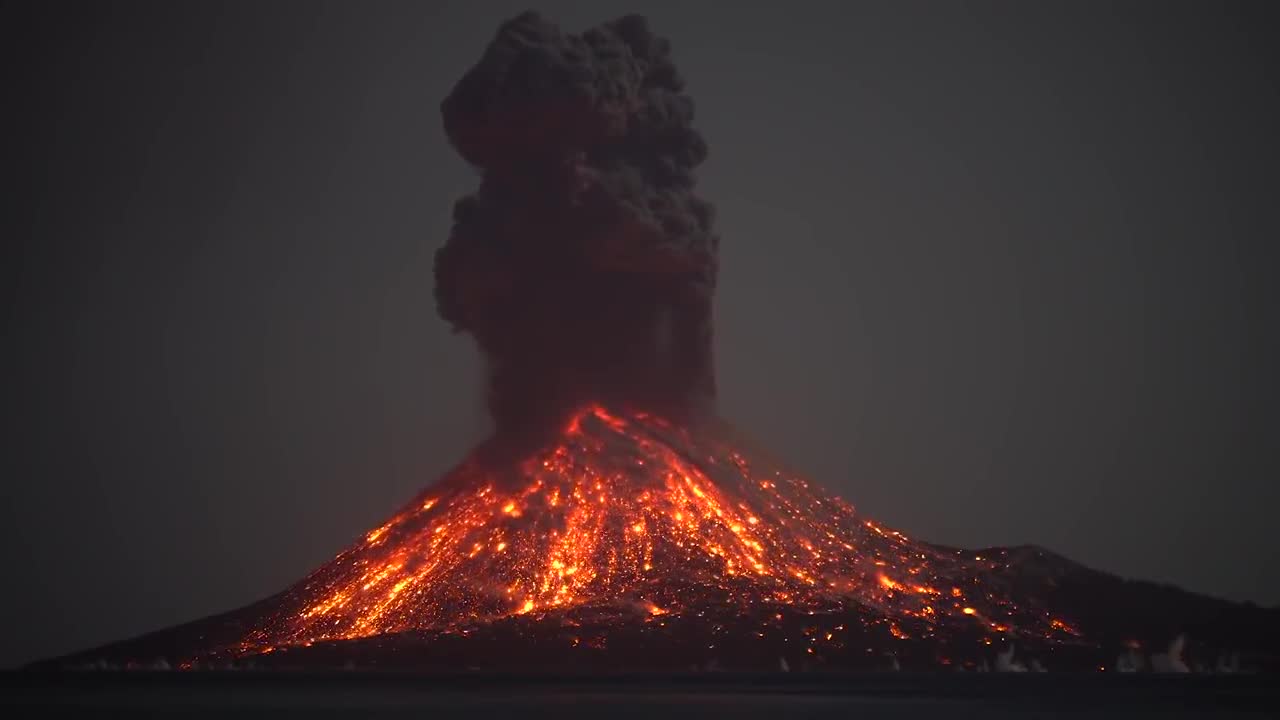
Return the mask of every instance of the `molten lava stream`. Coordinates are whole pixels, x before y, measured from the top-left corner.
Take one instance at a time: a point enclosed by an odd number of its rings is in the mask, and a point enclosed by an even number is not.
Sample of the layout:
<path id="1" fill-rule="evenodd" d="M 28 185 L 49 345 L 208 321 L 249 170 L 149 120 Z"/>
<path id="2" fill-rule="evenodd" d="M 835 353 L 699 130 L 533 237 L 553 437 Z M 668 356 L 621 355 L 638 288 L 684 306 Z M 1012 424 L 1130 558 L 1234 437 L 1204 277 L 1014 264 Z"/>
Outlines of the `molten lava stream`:
<path id="1" fill-rule="evenodd" d="M 641 615 L 677 614 L 710 605 L 736 607 L 783 605 L 813 612 L 873 608 L 900 638 L 951 622 L 999 634 L 1029 633 L 1039 638 L 1069 637 L 1072 629 L 1043 610 L 1018 608 L 982 580 L 995 561 L 965 560 L 958 553 L 940 551 L 858 517 L 851 506 L 764 462 L 753 462 L 707 427 L 688 432 L 645 414 L 615 415 L 593 406 L 574 416 L 556 445 L 521 465 L 497 469 L 466 463 L 440 484 L 440 493 L 424 495 L 288 592 L 281 610 L 247 636 L 242 652 L 415 630 L 445 630 L 510 616 L 595 607 L 620 608 Z"/>

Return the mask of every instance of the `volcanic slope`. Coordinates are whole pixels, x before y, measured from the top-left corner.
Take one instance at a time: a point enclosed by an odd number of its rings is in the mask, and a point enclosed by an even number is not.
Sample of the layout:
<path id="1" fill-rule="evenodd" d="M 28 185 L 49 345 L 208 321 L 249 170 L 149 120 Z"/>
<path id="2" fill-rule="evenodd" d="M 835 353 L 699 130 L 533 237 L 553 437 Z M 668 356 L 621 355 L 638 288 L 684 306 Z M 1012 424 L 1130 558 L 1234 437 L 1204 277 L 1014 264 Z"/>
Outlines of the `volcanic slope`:
<path id="1" fill-rule="evenodd" d="M 1016 635 L 1070 639 L 1075 630 L 1044 607 L 1017 602 L 982 584 L 991 561 L 919 543 L 859 516 L 851 506 L 797 477 L 712 438 L 728 432 L 690 434 L 649 415 L 615 415 L 595 406 L 575 416 L 556 445 L 517 466 L 494 471 L 467 463 L 284 595 L 280 608 L 244 638 L 243 651 L 428 629 L 445 629 L 522 614 L 610 605 L 635 608 L 651 616 L 687 612 L 712 605 L 740 610 L 776 604 L 814 611 L 864 607 L 888 621 L 953 622 Z"/>
<path id="2" fill-rule="evenodd" d="M 1098 669 L 1128 646 L 1159 651 L 1177 632 L 1193 632 L 1193 650 L 1209 661 L 1225 650 L 1258 644 L 1264 666 L 1273 662 L 1277 613 L 1094 572 L 1037 548 L 959 550 L 917 541 L 857 513 L 852 506 L 778 466 L 719 420 L 678 427 L 656 416 L 591 406 L 574 415 L 553 443 L 522 461 L 489 468 L 475 455 L 345 551 L 284 592 L 237 611 L 53 662 L 64 667 L 102 662 L 137 667 L 162 659 L 168 666 L 193 667 L 233 663 L 290 666 L 679 669 L 717 665 L 770 670 L 783 665 L 858 668 L 882 666 L 891 654 L 896 665 L 978 667 L 1010 645 L 1054 669 Z"/>

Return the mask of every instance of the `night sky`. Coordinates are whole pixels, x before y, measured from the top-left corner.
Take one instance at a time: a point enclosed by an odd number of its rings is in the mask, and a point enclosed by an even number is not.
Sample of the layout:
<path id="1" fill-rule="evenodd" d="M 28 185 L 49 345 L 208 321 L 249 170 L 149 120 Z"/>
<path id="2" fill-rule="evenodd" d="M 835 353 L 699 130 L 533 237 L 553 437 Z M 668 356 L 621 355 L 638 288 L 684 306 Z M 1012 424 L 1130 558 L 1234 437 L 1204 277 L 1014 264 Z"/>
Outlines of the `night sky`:
<path id="1" fill-rule="evenodd" d="M 1265 605 L 1280 603 L 1278 349 L 1280 305 L 1274 283 L 1280 226 L 1280 92 L 1269 3 L 883 3 L 542 2 L 537 8 L 573 31 L 634 11 L 671 39 L 711 149 L 699 192 L 718 206 L 722 267 L 716 310 L 716 361 L 723 414 L 803 473 L 905 534 L 957 546 L 1036 543 L 1097 568 Z M 487 432 L 479 354 L 435 315 L 431 257 L 448 233 L 453 200 L 476 187 L 476 175 L 446 143 L 438 105 L 505 19 L 528 7 L 511 2 L 290 4 L 281 3 L 40 3 L 3 9 L 12 172 L 3 271 L 4 478 L 0 666 L 87 647 L 243 605 L 282 589 L 339 551 L 454 463 Z"/>

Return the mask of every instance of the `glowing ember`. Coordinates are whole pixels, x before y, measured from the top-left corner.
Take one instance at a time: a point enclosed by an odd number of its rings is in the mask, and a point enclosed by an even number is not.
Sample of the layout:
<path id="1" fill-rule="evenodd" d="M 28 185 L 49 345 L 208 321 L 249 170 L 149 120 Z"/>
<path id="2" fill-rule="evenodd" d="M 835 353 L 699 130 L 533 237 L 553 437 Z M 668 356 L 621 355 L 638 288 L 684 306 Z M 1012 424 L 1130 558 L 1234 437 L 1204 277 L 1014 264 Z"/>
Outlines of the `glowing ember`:
<path id="1" fill-rule="evenodd" d="M 283 604 L 239 646 L 247 654 L 272 648 L 417 630 L 449 629 L 512 616 L 583 607 L 628 606 L 649 617 L 675 615 L 708 606 L 739 608 L 777 604 L 800 610 L 873 609 L 895 638 L 911 637 L 897 621 L 919 621 L 930 627 L 957 620 L 977 630 L 1042 638 L 1071 637 L 1073 629 L 1041 608 L 1020 607 L 980 581 L 995 565 L 934 548 L 857 516 L 853 508 L 801 479 L 756 462 L 701 430 L 697 437 L 648 415 L 616 415 L 596 406 L 574 416 L 556 445 L 504 473 L 469 463 L 286 594 Z"/>

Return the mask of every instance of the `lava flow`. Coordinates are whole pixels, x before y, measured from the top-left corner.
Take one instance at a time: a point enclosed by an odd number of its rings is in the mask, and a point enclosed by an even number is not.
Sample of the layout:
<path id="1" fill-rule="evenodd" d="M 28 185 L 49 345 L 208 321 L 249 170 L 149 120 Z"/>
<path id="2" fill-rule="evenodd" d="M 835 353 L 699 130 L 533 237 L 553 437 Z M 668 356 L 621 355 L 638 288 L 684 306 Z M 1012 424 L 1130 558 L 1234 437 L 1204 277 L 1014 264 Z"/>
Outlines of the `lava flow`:
<path id="1" fill-rule="evenodd" d="M 240 653 L 259 653 L 281 647 L 415 631 L 450 630 L 518 615 L 612 606 L 622 624 L 631 617 L 677 615 L 715 606 L 743 614 L 775 605 L 803 611 L 869 610 L 897 637 L 932 634 L 948 623 L 998 635 L 1070 640 L 1076 632 L 1044 607 L 1016 604 L 982 581 L 997 562 L 931 547 L 859 516 L 851 506 L 803 480 L 729 446 L 708 429 L 693 433 L 646 414 L 615 415 L 596 405 L 575 415 L 557 443 L 503 475 L 469 462 L 283 596 L 278 611 L 245 637 Z"/>

